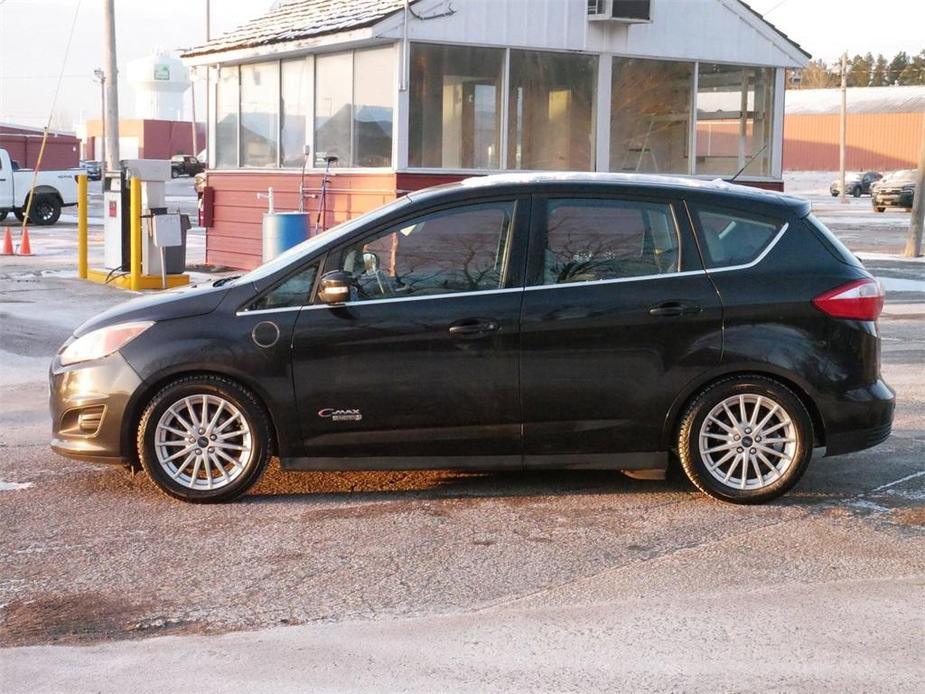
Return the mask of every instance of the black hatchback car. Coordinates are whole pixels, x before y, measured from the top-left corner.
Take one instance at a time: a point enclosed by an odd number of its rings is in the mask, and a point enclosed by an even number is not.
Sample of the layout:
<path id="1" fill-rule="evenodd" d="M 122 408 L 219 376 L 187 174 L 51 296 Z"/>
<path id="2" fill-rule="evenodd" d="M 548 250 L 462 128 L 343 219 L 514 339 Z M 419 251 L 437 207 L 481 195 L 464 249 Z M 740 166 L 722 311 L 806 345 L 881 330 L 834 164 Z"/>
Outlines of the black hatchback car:
<path id="1" fill-rule="evenodd" d="M 642 175 L 495 175 L 416 192 L 304 243 L 246 275 L 126 303 L 83 324 L 55 356 L 50 372 L 54 450 L 71 457 L 139 463 L 163 492 L 189 502 L 231 500 L 253 486 L 274 454 L 286 470 L 453 468 L 501 469 L 602 468 L 659 475 L 676 455 L 693 484 L 711 496 L 740 504 L 767 501 L 787 491 L 800 479 L 815 452 L 833 455 L 875 446 L 890 433 L 895 395 L 880 377 L 878 318 L 884 299 L 880 285 L 798 199 L 727 184 Z"/>

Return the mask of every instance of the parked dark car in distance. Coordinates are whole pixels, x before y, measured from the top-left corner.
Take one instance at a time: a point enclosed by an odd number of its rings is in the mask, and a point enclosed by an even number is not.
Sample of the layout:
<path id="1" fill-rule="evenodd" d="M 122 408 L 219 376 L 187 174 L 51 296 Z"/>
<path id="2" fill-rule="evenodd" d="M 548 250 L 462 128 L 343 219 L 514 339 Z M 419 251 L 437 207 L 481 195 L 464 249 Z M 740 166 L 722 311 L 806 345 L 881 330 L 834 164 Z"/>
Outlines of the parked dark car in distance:
<path id="1" fill-rule="evenodd" d="M 177 155 L 171 158 L 171 176 L 175 178 L 183 176 L 192 177 L 206 170 L 206 165 L 198 160 L 195 156 L 189 155 Z"/>
<path id="2" fill-rule="evenodd" d="M 872 192 L 872 206 L 876 212 L 883 212 L 889 207 L 901 208 L 911 212 L 914 202 L 916 186 L 917 171 L 913 169 L 897 171 L 882 179 L 874 188 Z"/>
<path id="3" fill-rule="evenodd" d="M 869 171 L 862 174 L 857 172 L 846 174 L 846 195 L 850 195 L 857 198 L 863 195 L 871 194 L 872 185 L 884 177 L 881 173 L 873 171 Z M 830 192 L 833 197 L 839 196 L 841 188 L 840 179 L 835 179 L 830 186 Z"/>
<path id="4" fill-rule="evenodd" d="M 79 162 L 79 167 L 85 171 L 89 181 L 99 181 L 102 177 L 102 168 L 100 162 L 89 160 L 83 160 Z"/>
<path id="5" fill-rule="evenodd" d="M 877 445 L 890 433 L 895 397 L 880 375 L 878 316 L 884 301 L 881 285 L 815 217 L 804 200 L 721 182 L 620 174 L 525 174 L 489 176 L 415 192 L 316 237 L 243 276 L 129 301 L 86 322 L 65 344 L 50 365 L 53 448 L 64 456 L 139 464 L 164 493 L 186 501 L 211 502 L 233 499 L 253 486 L 274 454 L 285 470 L 595 468 L 660 473 L 675 456 L 694 485 L 713 497 L 742 504 L 773 499 L 795 486 L 814 454 L 836 455 Z"/>

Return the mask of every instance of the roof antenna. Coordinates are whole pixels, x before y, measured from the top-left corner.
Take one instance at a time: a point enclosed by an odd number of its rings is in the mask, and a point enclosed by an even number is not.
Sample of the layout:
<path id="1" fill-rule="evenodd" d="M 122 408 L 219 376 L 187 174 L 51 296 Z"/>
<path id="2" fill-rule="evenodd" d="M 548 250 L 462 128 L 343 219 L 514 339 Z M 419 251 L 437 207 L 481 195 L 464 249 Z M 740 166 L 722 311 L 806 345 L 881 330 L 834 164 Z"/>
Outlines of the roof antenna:
<path id="1" fill-rule="evenodd" d="M 760 149 L 750 158 L 746 162 L 741 169 L 739 169 L 733 177 L 726 182 L 730 183 L 734 183 L 736 180 L 753 161 L 761 154 L 767 149 L 769 143 L 765 143 L 765 145 Z"/>

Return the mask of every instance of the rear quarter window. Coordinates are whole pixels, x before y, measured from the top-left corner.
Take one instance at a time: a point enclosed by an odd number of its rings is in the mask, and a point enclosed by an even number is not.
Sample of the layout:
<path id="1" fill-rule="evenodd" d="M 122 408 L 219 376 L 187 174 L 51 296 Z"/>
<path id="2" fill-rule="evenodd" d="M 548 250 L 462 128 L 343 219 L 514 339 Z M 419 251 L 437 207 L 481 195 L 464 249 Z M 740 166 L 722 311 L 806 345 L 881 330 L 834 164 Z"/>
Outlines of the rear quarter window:
<path id="1" fill-rule="evenodd" d="M 720 268 L 748 264 L 757 259 L 771 244 L 784 226 L 784 221 L 754 216 L 742 212 L 702 206 L 694 206 L 692 210 L 697 223 L 706 268 Z"/>

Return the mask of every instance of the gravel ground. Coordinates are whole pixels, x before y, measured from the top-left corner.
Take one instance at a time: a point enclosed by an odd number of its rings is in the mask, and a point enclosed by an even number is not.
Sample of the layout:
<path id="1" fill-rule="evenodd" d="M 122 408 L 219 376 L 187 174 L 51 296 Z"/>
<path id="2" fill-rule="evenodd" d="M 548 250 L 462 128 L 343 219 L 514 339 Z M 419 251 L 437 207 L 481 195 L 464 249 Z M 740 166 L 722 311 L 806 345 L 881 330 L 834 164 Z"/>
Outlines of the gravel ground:
<path id="1" fill-rule="evenodd" d="M 677 470 L 664 482 L 638 482 L 610 473 L 572 471 L 518 474 L 400 473 L 286 473 L 272 467 L 259 487 L 237 504 L 207 507 L 185 505 L 161 496 L 143 476 L 131 477 L 121 469 L 60 459 L 48 450 L 46 370 L 49 358 L 73 328 L 89 316 L 126 298 L 123 291 L 73 280 L 74 228 L 67 224 L 32 232 L 33 258 L 0 258 L 0 616 L 0 683 L 8 692 L 186 691 L 192 683 L 207 691 L 631 690 L 636 691 L 920 691 L 923 663 L 925 527 L 925 381 L 925 264 L 893 258 L 902 247 L 908 214 L 873 215 L 866 197 L 841 206 L 813 179 L 795 177 L 789 189 L 812 198 L 818 214 L 883 279 L 891 293 L 882 325 L 885 377 L 899 392 L 894 436 L 872 451 L 815 461 L 796 490 L 775 504 L 754 508 L 718 504 L 698 495 Z M 193 235 L 192 258 L 202 250 L 202 236 Z"/>

